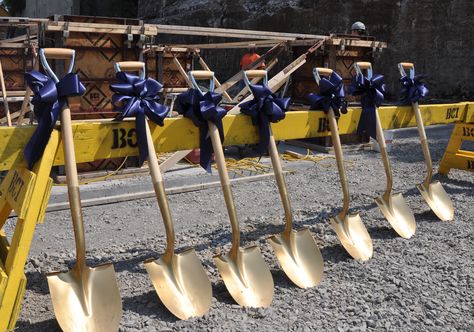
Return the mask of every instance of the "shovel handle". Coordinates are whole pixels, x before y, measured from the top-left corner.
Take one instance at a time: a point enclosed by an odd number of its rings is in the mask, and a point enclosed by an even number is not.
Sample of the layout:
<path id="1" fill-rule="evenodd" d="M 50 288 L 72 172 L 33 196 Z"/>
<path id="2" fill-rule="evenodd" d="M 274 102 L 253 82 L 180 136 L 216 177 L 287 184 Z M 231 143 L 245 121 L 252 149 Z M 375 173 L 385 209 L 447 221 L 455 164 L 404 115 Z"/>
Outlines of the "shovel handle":
<path id="1" fill-rule="evenodd" d="M 64 48 L 43 48 L 44 54 L 47 57 L 53 59 L 63 59 L 68 60 L 73 58 L 74 56 L 74 52 L 76 52 L 72 49 Z"/>
<path id="2" fill-rule="evenodd" d="M 267 71 L 265 70 L 248 70 L 244 72 L 246 73 L 246 74 L 249 79 L 257 78 L 266 77 L 267 73 Z"/>
<path id="3" fill-rule="evenodd" d="M 75 239 L 76 248 L 77 266 L 81 266 L 85 265 L 85 238 L 79 186 L 76 163 L 74 144 L 71 120 L 70 109 L 67 107 L 62 110 L 60 115 L 61 121 L 61 133 L 63 145 L 65 161 L 66 180 L 67 182 L 68 194 Z"/>
<path id="4" fill-rule="evenodd" d="M 356 63 L 360 69 L 370 69 L 372 68 L 372 64 L 369 62 L 358 62 Z"/>
<path id="5" fill-rule="evenodd" d="M 122 71 L 139 71 L 144 69 L 144 62 L 138 61 L 121 61 L 123 62 L 118 62 L 116 63 Z"/>
<path id="6" fill-rule="evenodd" d="M 349 210 L 349 202 L 350 198 L 348 182 L 344 164 L 344 160 L 337 122 L 335 116 L 334 112 L 331 107 L 327 115 L 330 129 L 332 142 L 335 154 L 338 171 L 342 189 L 343 193 L 343 207 L 339 215 L 339 219 L 343 221 Z"/>
<path id="7" fill-rule="evenodd" d="M 401 61 L 400 66 L 402 66 L 402 68 L 407 69 L 414 69 L 414 64 L 409 62 L 402 62 Z"/>
<path id="8" fill-rule="evenodd" d="M 288 236 L 292 229 L 293 222 L 291 204 L 289 199 L 287 186 L 283 172 L 280 159 L 274 137 L 270 126 L 269 130 L 270 130 L 269 144 L 268 148 L 271 159 L 272 165 L 280 196 L 284 208 L 286 224 L 285 225 L 285 232 Z"/>
<path id="9" fill-rule="evenodd" d="M 214 73 L 213 71 L 201 70 L 195 70 L 188 72 L 196 79 L 201 80 L 209 79 L 213 79 L 214 75 Z"/>
<path id="10" fill-rule="evenodd" d="M 237 257 L 238 250 L 240 245 L 240 231 L 231 186 L 227 170 L 221 141 L 218 129 L 212 122 L 208 121 L 209 132 L 216 160 L 219 176 L 230 221 L 232 230 L 232 245 L 230 253 L 232 257 Z"/>
<path id="11" fill-rule="evenodd" d="M 333 72 L 333 70 L 329 68 L 319 67 L 315 68 L 315 69 L 318 73 L 319 75 L 323 74 L 321 75 L 330 76 Z"/>

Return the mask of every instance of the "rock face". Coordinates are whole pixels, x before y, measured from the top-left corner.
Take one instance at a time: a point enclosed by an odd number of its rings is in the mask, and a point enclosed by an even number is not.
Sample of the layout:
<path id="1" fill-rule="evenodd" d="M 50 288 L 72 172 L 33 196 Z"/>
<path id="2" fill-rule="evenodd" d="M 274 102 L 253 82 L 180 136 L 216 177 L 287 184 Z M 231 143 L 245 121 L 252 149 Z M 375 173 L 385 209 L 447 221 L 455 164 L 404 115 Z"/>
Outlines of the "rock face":
<path id="1" fill-rule="evenodd" d="M 385 74 L 391 90 L 398 90 L 398 75 L 396 64 L 401 61 L 410 61 L 415 63 L 417 72 L 429 75 L 430 93 L 431 98 L 450 99 L 472 99 L 474 95 L 474 68 L 470 51 L 474 48 L 474 42 L 472 36 L 474 29 L 470 19 L 474 9 L 474 2 L 470 0 L 448 0 L 444 1 L 424 0 L 414 1 L 402 0 L 398 1 L 386 0 L 290 0 L 286 1 L 222 0 L 209 1 L 201 0 L 139 0 L 138 16 L 148 21 L 172 24 L 204 26 L 321 34 L 347 32 L 352 22 L 359 20 L 365 23 L 371 35 L 389 43 L 389 47 L 374 61 L 375 72 Z M 220 61 L 210 60 L 222 73 L 225 78 L 238 69 L 237 51 L 227 51 L 213 54 L 225 57 L 226 67 Z"/>

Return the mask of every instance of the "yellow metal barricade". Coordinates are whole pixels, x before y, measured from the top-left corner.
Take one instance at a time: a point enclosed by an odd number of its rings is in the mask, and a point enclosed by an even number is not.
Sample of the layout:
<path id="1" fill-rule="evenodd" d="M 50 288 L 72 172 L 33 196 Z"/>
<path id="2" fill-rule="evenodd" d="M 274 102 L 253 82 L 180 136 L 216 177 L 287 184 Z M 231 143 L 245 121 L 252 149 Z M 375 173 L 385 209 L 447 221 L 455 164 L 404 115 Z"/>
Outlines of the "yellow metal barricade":
<path id="1" fill-rule="evenodd" d="M 464 117 L 463 122 L 456 123 L 452 133 L 446 150 L 440 163 L 439 172 L 440 174 L 447 175 L 452 168 L 474 172 L 474 151 L 463 150 L 462 147 L 463 142 L 468 141 L 474 141 L 474 107 L 470 103 Z"/>

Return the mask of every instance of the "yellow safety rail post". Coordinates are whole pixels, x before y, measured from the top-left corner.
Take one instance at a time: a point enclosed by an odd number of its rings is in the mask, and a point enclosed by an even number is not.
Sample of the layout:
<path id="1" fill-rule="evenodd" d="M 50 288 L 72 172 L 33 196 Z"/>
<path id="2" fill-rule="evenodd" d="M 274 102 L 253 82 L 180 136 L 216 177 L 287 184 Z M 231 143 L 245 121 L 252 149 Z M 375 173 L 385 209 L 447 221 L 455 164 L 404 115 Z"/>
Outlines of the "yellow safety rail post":
<path id="1" fill-rule="evenodd" d="M 12 237 L 10 245 L 2 231 L 0 240 L 0 331 L 13 330 L 18 316 L 26 283 L 24 268 L 36 225 L 43 221 L 52 186 L 52 180 L 49 176 L 59 144 L 59 132 L 54 130 L 41 160 L 36 163 L 32 171 L 28 170 L 21 154 L 18 155 L 14 164 L 0 185 L 0 228 L 1 230 L 13 209 L 18 217 Z"/>
<path id="2" fill-rule="evenodd" d="M 440 163 L 438 172 L 443 175 L 447 175 L 451 168 L 459 169 L 474 172 L 474 151 L 463 150 L 461 149 L 463 141 L 474 141 L 474 108 L 472 104 L 468 104 L 466 114 L 462 122 L 456 123 L 452 133 L 446 150 Z"/>

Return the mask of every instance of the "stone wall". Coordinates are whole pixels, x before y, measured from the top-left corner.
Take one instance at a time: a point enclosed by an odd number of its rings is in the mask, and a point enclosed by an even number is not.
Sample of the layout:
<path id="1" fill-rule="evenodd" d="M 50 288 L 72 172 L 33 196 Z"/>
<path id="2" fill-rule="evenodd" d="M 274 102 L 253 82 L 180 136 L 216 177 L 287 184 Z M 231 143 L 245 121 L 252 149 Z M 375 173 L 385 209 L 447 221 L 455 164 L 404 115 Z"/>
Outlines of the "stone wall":
<path id="1" fill-rule="evenodd" d="M 385 74 L 390 90 L 398 90 L 396 64 L 401 61 L 414 61 L 418 73 L 428 74 L 432 98 L 455 100 L 474 99 L 474 68 L 470 52 L 474 47 L 474 30 L 471 18 L 474 11 L 474 0 L 419 0 L 415 1 L 403 0 L 396 1 L 392 0 L 290 0 L 286 1 L 224 0 L 207 1 L 203 0 L 139 0 L 138 16 L 150 22 L 174 24 L 306 33 L 325 34 L 340 32 L 347 32 L 352 22 L 359 20 L 366 24 L 370 34 L 389 43 L 389 47 L 374 61 L 375 72 Z M 222 51 L 207 54 L 207 59 L 214 53 L 221 58 L 210 60 L 222 73 L 225 78 L 238 68 L 238 57 L 243 51 Z"/>

